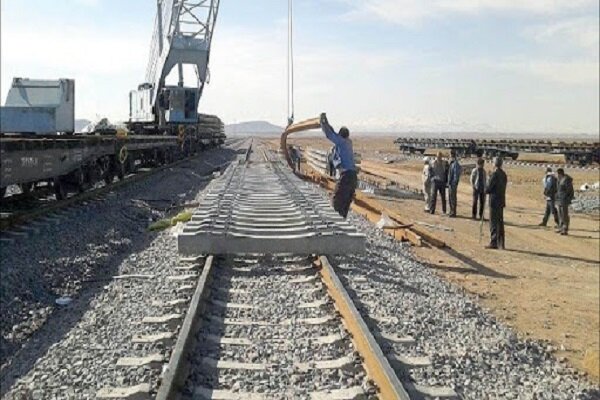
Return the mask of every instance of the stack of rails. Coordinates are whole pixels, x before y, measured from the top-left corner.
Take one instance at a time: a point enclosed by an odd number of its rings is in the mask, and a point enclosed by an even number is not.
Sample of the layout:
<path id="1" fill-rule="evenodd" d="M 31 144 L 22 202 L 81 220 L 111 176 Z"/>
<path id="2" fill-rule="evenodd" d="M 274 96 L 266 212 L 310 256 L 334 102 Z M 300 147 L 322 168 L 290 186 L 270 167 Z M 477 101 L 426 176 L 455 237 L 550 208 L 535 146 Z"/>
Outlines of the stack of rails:
<path id="1" fill-rule="evenodd" d="M 218 117 L 210 115 L 202 115 L 197 134 L 190 134 L 184 130 L 179 136 L 153 135 L 132 135 L 128 134 L 106 135 L 93 134 L 79 135 L 63 135 L 11 134 L 5 131 L 0 138 L 0 194 L 3 198 L 7 187 L 18 184 L 23 192 L 28 192 L 38 183 L 47 182 L 51 183 L 58 199 L 66 197 L 66 186 L 76 186 L 80 191 L 103 179 L 109 185 L 117 175 L 121 180 L 126 174 L 135 172 L 137 166 L 155 166 L 167 164 L 183 156 L 193 154 L 203 149 L 219 146 L 225 142 L 224 125 Z"/>
<path id="2" fill-rule="evenodd" d="M 425 154 L 428 150 L 437 149 L 455 150 L 461 156 L 484 155 L 489 157 L 500 156 L 516 160 L 522 153 L 542 153 L 550 155 L 564 155 L 565 162 L 575 164 L 588 165 L 592 163 L 600 163 L 600 142 L 594 141 L 557 141 L 522 139 L 491 140 L 485 139 L 481 140 L 411 137 L 400 137 L 394 141 L 403 153 L 416 153 Z"/>

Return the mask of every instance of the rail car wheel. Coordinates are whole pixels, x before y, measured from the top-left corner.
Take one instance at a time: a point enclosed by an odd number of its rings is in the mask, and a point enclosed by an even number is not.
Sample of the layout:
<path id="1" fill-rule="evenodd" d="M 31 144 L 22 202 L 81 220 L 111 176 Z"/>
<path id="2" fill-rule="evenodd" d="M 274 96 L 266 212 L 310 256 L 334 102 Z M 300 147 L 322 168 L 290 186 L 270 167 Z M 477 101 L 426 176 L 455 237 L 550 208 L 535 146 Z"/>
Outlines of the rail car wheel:
<path id="1" fill-rule="evenodd" d="M 111 163 L 108 168 L 104 171 L 103 178 L 104 181 L 106 185 L 110 185 L 113 181 L 115 176 L 115 171 Z"/>
<path id="2" fill-rule="evenodd" d="M 67 197 L 67 193 L 65 185 L 63 178 L 59 177 L 57 177 L 53 179 L 53 187 L 56 199 L 57 200 L 59 201 L 64 199 Z"/>
<path id="3" fill-rule="evenodd" d="M 113 161 L 110 156 L 106 156 L 99 160 L 99 164 L 101 171 L 101 178 L 105 183 L 107 185 L 111 184 L 114 179 L 115 174 L 115 170 Z"/>
<path id="4" fill-rule="evenodd" d="M 79 192 L 82 193 L 86 190 L 87 182 L 87 175 L 85 169 L 84 171 L 84 167 L 80 167 L 74 172 L 75 184 Z"/>
<path id="5" fill-rule="evenodd" d="M 19 186 L 22 192 L 25 196 L 27 196 L 31 195 L 31 193 L 34 187 L 34 183 L 31 182 L 29 183 L 20 184 Z"/>
<path id="6" fill-rule="evenodd" d="M 116 174 L 117 176 L 120 181 L 124 180 L 126 173 L 126 164 L 124 163 L 117 163 L 116 166 Z"/>
<path id="7" fill-rule="evenodd" d="M 137 170 L 136 159 L 130 155 L 124 165 L 125 165 L 125 172 L 131 174 L 131 173 L 135 173 Z"/>

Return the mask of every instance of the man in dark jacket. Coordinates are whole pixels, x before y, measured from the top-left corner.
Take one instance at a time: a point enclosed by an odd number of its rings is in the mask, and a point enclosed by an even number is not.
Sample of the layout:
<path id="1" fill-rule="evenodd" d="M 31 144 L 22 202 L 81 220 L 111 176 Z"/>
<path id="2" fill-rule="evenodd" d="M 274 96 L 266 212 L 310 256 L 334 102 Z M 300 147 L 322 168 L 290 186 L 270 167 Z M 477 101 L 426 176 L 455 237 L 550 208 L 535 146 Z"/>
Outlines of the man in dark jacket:
<path id="1" fill-rule="evenodd" d="M 559 226 L 559 221 L 558 212 L 555 205 L 557 189 L 557 179 L 554 175 L 551 167 L 546 169 L 546 174 L 543 181 L 544 189 L 544 195 L 546 199 L 546 207 L 544 216 L 542 221 L 538 226 L 546 226 L 551 213 L 553 215 L 556 227 L 557 229 Z"/>
<path id="2" fill-rule="evenodd" d="M 472 186 L 473 191 L 472 214 L 472 219 L 477 219 L 478 204 L 479 202 L 479 219 L 483 219 L 484 210 L 485 194 L 486 182 L 487 176 L 486 172 L 484 168 L 484 162 L 483 158 L 478 158 L 477 162 L 477 166 L 472 172 L 470 177 L 470 181 Z"/>
<path id="3" fill-rule="evenodd" d="M 449 200 L 450 210 L 449 217 L 454 218 L 457 216 L 457 188 L 460 181 L 460 177 L 462 172 L 462 167 L 459 162 L 455 152 L 453 149 L 451 152 L 451 161 L 449 167 L 447 178 L 448 191 L 449 195 Z"/>
<path id="4" fill-rule="evenodd" d="M 433 173 L 431 186 L 430 201 L 429 212 L 434 215 L 435 213 L 438 191 L 440 195 L 442 203 L 442 210 L 445 215 L 446 211 L 446 182 L 448 174 L 447 162 L 443 158 L 443 154 L 438 151 L 437 157 L 433 163 L 432 166 Z"/>
<path id="5" fill-rule="evenodd" d="M 507 175 L 502 169 L 503 159 L 497 156 L 494 160 L 495 171 L 490 175 L 486 189 L 486 193 L 489 195 L 490 217 L 490 244 L 485 247 L 491 249 L 505 248 L 505 238 L 503 212 L 505 205 L 505 198 L 507 183 Z"/>
<path id="6" fill-rule="evenodd" d="M 569 212 L 569 207 L 574 197 L 573 181 L 571 177 L 565 174 L 564 169 L 560 168 L 557 171 L 558 178 L 557 187 L 557 200 L 559 220 L 559 227 L 556 231 L 562 235 L 568 235 L 570 221 Z"/>

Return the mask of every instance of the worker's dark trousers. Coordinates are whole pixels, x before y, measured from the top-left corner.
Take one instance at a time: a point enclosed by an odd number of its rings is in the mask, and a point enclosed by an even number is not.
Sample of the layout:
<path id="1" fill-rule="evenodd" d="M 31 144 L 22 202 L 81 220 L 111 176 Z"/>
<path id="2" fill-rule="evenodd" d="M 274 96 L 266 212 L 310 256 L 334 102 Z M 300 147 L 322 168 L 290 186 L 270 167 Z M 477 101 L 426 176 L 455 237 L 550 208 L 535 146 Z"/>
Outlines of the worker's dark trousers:
<path id="1" fill-rule="evenodd" d="M 457 186 L 449 186 L 448 189 L 449 200 L 450 210 L 450 215 L 452 216 L 456 216 L 457 214 Z"/>
<path id="2" fill-rule="evenodd" d="M 482 218 L 484 213 L 485 195 L 485 191 L 483 190 L 473 190 L 472 213 L 472 218 L 476 218 L 478 214 L 480 220 Z M 477 212 L 479 207 L 479 213 Z"/>
<path id="3" fill-rule="evenodd" d="M 357 186 L 357 172 L 349 170 L 342 173 L 339 180 L 336 185 L 335 192 L 333 198 L 333 207 L 342 217 L 346 218 Z"/>
<path id="4" fill-rule="evenodd" d="M 432 189 L 430 199 L 431 204 L 430 205 L 430 214 L 434 214 L 436 209 L 437 197 L 438 191 L 440 195 L 442 203 L 442 211 L 446 214 L 446 190 L 445 184 L 446 183 L 434 180 L 432 184 Z"/>
<path id="5" fill-rule="evenodd" d="M 563 233 L 568 233 L 569 229 L 570 220 L 569 211 L 569 205 L 568 203 L 564 203 L 559 201 L 558 204 L 559 226 L 560 232 Z"/>
<path id="6" fill-rule="evenodd" d="M 494 247 L 499 247 L 504 248 L 505 244 L 504 223 L 503 215 L 504 207 L 494 207 L 490 206 L 490 237 L 491 235 L 490 245 Z"/>
<path id="7" fill-rule="evenodd" d="M 560 222 L 557 207 L 556 209 L 555 199 L 549 200 L 547 198 L 546 203 L 546 207 L 545 212 L 542 223 L 544 225 L 546 225 L 549 219 L 550 214 L 552 214 L 556 225 L 560 225 Z"/>

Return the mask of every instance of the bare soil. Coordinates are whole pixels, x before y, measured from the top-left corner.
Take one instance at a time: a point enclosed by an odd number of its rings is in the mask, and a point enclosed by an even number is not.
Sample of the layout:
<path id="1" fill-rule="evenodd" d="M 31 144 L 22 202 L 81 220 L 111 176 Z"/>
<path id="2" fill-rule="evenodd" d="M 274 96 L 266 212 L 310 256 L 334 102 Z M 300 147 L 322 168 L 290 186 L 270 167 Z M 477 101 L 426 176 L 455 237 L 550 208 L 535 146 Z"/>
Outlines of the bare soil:
<path id="1" fill-rule="evenodd" d="M 554 233 L 552 217 L 547 227 L 536 226 L 541 222 L 545 205 L 541 184 L 545 169 L 506 165 L 505 170 L 509 179 L 505 214 L 507 250 L 484 250 L 484 246 L 489 240 L 489 225 L 485 221 L 480 240 L 480 222 L 471 219 L 471 189 L 466 175 L 460 182 L 458 198 L 458 218 L 449 218 L 441 214 L 441 206 L 438 200 L 438 214 L 433 215 L 423 212 L 423 201 L 396 199 L 383 200 L 387 207 L 401 215 L 408 221 L 419 225 L 449 245 L 448 249 L 414 248 L 414 255 L 446 279 L 461 286 L 467 291 L 479 297 L 483 306 L 522 335 L 549 342 L 558 359 L 563 358 L 579 370 L 590 375 L 591 381 L 600 382 L 600 318 L 600 216 L 597 212 L 591 215 L 572 214 L 570 235 L 566 237 Z M 364 168 L 394 175 L 396 180 L 411 187 L 421 188 L 422 162 L 417 160 L 396 161 L 390 164 L 383 161 L 400 155 L 391 137 L 357 137 L 353 139 L 355 151 L 361 153 Z M 575 187 L 600 180 L 599 170 L 570 170 L 566 172 L 573 177 Z M 289 142 L 304 147 L 330 148 L 330 144 L 322 138 L 292 138 Z"/>

